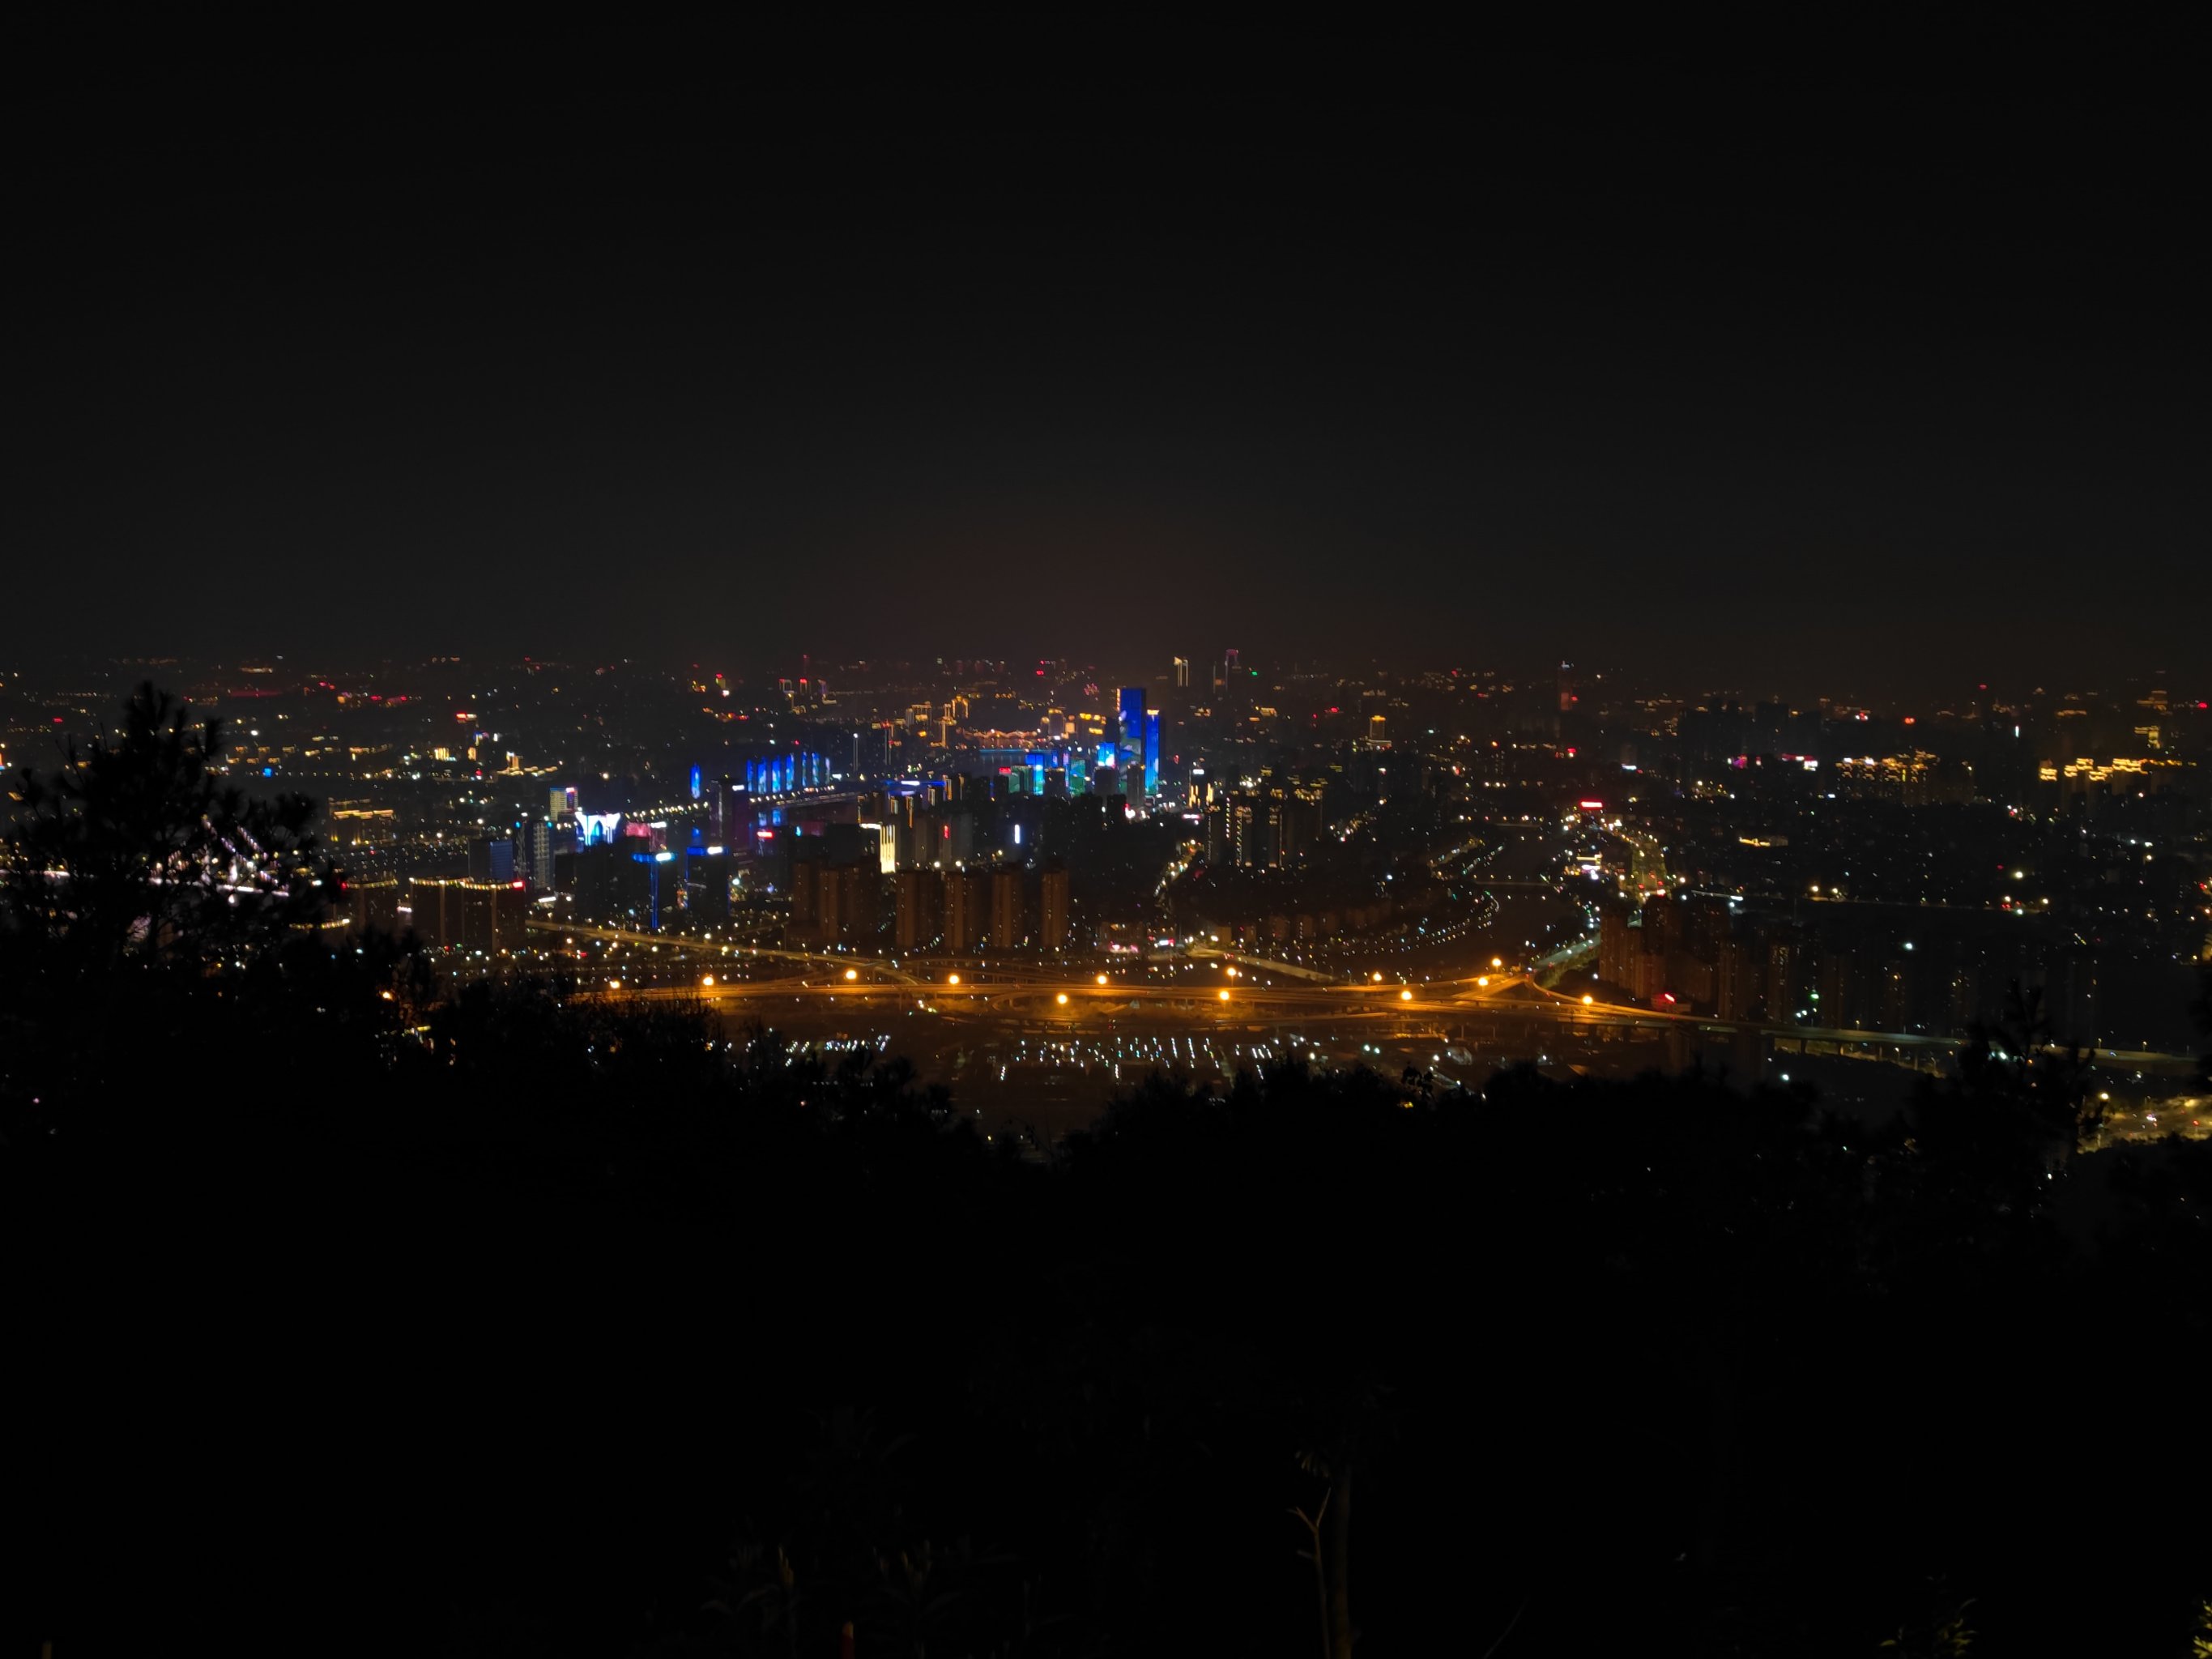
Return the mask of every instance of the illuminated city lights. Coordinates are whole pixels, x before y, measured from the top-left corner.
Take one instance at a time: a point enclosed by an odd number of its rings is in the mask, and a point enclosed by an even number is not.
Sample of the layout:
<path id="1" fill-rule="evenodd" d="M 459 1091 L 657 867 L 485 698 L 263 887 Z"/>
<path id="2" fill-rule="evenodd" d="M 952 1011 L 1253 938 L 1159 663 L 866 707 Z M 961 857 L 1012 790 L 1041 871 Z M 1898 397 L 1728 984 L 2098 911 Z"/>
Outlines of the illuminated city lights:
<path id="1" fill-rule="evenodd" d="M 1877 33 L 1785 17 L 1695 49 L 1581 27 L 1571 52 L 1273 30 L 1053 41 L 1025 19 L 1020 73 L 938 29 L 617 58 L 605 34 L 517 30 L 489 76 L 430 52 L 306 51 L 288 75 L 222 48 L 27 55 L 28 143 L 11 155 L 10 562 L 0 706 L 0 1121 L 11 1258 L 11 1492 L 42 1651 L 160 1650 L 180 1620 L 240 1644 L 668 1652 L 1238 1652 L 1571 1651 L 1618 1627 L 1638 1650 L 2187 1652 L 2212 1640 L 2187 1474 L 2212 1193 L 2212 654 L 2198 361 L 2212 222 L 2194 131 L 2203 53 L 2078 17 Z M 147 1528 L 143 1493 L 231 1493 L 236 1522 Z"/>

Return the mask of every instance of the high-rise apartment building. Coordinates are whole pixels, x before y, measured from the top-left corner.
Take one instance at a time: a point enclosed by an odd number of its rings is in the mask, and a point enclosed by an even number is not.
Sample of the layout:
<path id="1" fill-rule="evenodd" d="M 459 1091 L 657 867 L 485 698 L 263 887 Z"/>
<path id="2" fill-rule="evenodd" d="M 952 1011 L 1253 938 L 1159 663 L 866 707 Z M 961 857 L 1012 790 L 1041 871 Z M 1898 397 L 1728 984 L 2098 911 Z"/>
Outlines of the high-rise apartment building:
<path id="1" fill-rule="evenodd" d="M 524 943 L 527 896 L 520 882 L 467 880 L 458 884 L 461 921 L 461 944 L 465 950 L 489 956 L 521 948 Z"/>
<path id="2" fill-rule="evenodd" d="M 463 904 L 459 883 L 447 878 L 410 878 L 409 890 L 412 931 L 422 944 L 435 948 L 461 945 L 464 934 Z"/>
<path id="3" fill-rule="evenodd" d="M 895 947 L 902 953 L 927 949 L 938 938 L 941 884 L 935 872 L 915 868 L 900 869 L 893 877 L 895 908 L 894 927 Z"/>
<path id="4" fill-rule="evenodd" d="M 992 870 L 990 879 L 990 942 L 993 949 L 1006 950 L 1018 947 L 1027 936 L 1023 871 L 1017 866 L 1002 866 Z"/>
<path id="5" fill-rule="evenodd" d="M 989 881 L 983 872 L 956 868 L 945 872 L 943 941 L 946 949 L 958 952 L 974 950 L 986 939 L 990 917 Z"/>
<path id="6" fill-rule="evenodd" d="M 1070 927 L 1070 877 L 1066 866 L 1056 860 L 1047 862 L 1040 876 L 1039 944 L 1044 950 L 1062 950 L 1068 945 Z"/>

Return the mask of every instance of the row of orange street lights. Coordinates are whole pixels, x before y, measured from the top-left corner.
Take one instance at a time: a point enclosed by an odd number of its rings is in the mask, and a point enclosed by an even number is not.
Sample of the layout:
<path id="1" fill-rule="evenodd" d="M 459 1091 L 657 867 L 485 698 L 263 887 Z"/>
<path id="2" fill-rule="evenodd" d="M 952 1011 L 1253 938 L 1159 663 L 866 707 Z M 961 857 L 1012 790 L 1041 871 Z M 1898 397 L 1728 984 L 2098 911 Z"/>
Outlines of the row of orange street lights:
<path id="1" fill-rule="evenodd" d="M 848 982 L 857 981 L 859 976 L 857 969 L 849 968 L 844 971 L 843 979 Z M 1409 1002 L 1413 1000 L 1413 990 L 1409 987 L 1400 990 L 1400 1000 Z M 961 984 L 961 975 L 955 972 L 948 974 L 946 981 L 949 986 L 957 987 Z M 702 975 L 702 985 L 708 989 L 716 983 L 714 975 Z M 1109 984 L 1109 975 L 1102 973 L 1096 976 L 1096 983 L 1102 988 Z M 1231 993 L 1226 988 L 1217 993 L 1218 1000 L 1225 1002 L 1231 1000 Z M 1069 1000 L 1067 994 L 1063 992 L 1056 994 L 1056 1004 L 1065 1006 Z M 1479 988 L 1487 988 L 1490 981 L 1487 975 L 1477 977 Z M 1492 957 L 1492 969 L 1503 969 L 1502 958 Z M 1372 982 L 1380 983 L 1384 976 L 1379 972 L 1373 974 Z M 1594 999 L 1586 994 L 1582 1000 L 1585 1006 L 1593 1004 Z M 1232 966 L 1227 971 L 1231 977 L 1237 977 L 1238 970 Z M 618 988 L 620 981 L 610 980 L 610 985 Z"/>

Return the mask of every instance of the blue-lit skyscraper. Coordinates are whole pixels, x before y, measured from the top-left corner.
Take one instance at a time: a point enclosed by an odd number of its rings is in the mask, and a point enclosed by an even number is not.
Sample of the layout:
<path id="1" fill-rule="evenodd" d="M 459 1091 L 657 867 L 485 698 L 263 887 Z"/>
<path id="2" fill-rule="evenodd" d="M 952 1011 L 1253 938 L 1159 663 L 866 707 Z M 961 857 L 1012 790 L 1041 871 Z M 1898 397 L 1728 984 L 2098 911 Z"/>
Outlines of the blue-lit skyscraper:
<path id="1" fill-rule="evenodd" d="M 1146 707 L 1146 695 L 1143 687 L 1123 687 L 1118 694 L 1118 747 L 1121 763 L 1125 769 L 1140 763 L 1143 753 Z"/>
<path id="2" fill-rule="evenodd" d="M 1159 788 L 1160 732 L 1160 716 L 1157 711 L 1146 711 L 1143 725 L 1143 791 L 1148 800 L 1158 796 Z"/>

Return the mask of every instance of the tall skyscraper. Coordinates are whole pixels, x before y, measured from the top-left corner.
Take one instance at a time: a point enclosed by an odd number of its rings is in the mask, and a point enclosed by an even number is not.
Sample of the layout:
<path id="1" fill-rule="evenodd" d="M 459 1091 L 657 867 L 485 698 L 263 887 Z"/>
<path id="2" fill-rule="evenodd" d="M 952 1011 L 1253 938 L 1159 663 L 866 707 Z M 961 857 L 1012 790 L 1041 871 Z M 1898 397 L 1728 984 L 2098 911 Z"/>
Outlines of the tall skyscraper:
<path id="1" fill-rule="evenodd" d="M 1143 789 L 1145 796 L 1148 800 L 1158 797 L 1159 786 L 1160 738 L 1160 717 L 1158 710 L 1146 710 L 1143 729 Z"/>
<path id="2" fill-rule="evenodd" d="M 467 846 L 467 877 L 471 881 L 483 883 L 508 883 L 515 878 L 515 848 L 512 839 L 486 837 L 471 840 Z"/>
<path id="3" fill-rule="evenodd" d="M 1146 694 L 1143 687 L 1123 687 L 1118 695 L 1118 744 L 1121 763 L 1125 767 L 1142 758 L 1146 706 Z"/>
<path id="4" fill-rule="evenodd" d="M 1178 690 L 1188 690 L 1190 684 L 1190 664 L 1188 659 L 1178 656 L 1172 659 L 1171 666 L 1171 678 L 1173 685 Z"/>
<path id="5" fill-rule="evenodd" d="M 685 920 L 693 927 L 723 926 L 730 921 L 732 865 L 728 854 L 719 847 L 714 849 L 689 848 L 683 856 Z"/>
<path id="6" fill-rule="evenodd" d="M 554 890 L 554 858 L 556 851 L 573 851 L 574 844 L 574 830 L 565 831 L 553 823 L 536 818 L 524 825 L 520 837 L 522 872 L 541 893 Z"/>

